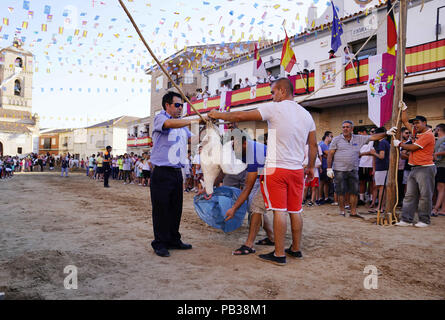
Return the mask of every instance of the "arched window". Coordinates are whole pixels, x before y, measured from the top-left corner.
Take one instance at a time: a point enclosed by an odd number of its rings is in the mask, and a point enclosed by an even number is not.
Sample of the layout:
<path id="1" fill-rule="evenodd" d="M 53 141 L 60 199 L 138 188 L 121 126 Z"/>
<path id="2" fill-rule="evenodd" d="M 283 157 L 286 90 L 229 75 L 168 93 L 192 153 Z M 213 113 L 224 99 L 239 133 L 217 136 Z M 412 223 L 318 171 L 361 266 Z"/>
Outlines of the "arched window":
<path id="1" fill-rule="evenodd" d="M 21 96 L 22 90 L 21 85 L 19 80 L 16 80 L 15 83 L 14 88 L 14 92 L 15 96 Z"/>
<path id="2" fill-rule="evenodd" d="M 19 56 L 15 61 L 15 66 L 18 67 L 23 68 L 23 61 Z"/>

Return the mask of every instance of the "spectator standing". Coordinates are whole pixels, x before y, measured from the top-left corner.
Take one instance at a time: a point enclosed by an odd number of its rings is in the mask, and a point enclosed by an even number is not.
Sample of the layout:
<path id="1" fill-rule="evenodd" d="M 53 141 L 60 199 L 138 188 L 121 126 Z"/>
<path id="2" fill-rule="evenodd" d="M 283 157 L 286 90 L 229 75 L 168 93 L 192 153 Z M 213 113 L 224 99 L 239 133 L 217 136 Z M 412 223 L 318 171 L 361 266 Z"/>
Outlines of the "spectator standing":
<path id="1" fill-rule="evenodd" d="M 436 203 L 432 211 L 433 216 L 441 215 L 445 215 L 445 124 L 439 124 L 436 128 L 437 141 L 436 141 L 434 153 L 434 159 L 437 170 L 436 179 L 437 192 L 437 196 Z"/>
<path id="2" fill-rule="evenodd" d="M 408 162 L 412 167 L 407 183 L 407 191 L 403 203 L 401 220 L 395 225 L 403 227 L 413 225 L 415 212 L 418 211 L 419 221 L 415 226 L 420 228 L 429 226 L 432 209 L 432 201 L 434 190 L 434 183 L 436 172 L 436 168 L 433 161 L 433 157 L 435 145 L 435 139 L 431 129 L 427 128 L 427 119 L 419 115 L 409 121 L 406 110 L 408 108 L 405 104 L 402 109 L 402 120 L 407 129 L 413 134 L 412 144 L 402 143 L 398 140 L 393 141 L 395 147 L 400 147 L 406 150 L 411 151 Z"/>

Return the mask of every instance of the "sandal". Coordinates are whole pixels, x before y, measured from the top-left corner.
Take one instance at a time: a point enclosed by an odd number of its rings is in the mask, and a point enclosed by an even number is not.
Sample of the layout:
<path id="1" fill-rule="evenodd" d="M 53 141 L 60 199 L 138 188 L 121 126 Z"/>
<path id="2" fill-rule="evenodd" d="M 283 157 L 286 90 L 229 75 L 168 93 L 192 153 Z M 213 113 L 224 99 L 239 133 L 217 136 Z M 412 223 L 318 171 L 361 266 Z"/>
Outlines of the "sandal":
<path id="1" fill-rule="evenodd" d="M 438 210 L 433 208 L 431 214 L 432 217 L 438 217 Z"/>
<path id="2" fill-rule="evenodd" d="M 270 246 L 274 246 L 276 244 L 273 242 L 267 237 L 268 238 L 265 238 L 256 242 L 255 244 L 258 245 Z"/>
<path id="3" fill-rule="evenodd" d="M 256 250 L 245 245 L 242 245 L 241 247 L 236 250 L 232 252 L 232 255 L 246 255 L 251 254 L 256 252 Z"/>

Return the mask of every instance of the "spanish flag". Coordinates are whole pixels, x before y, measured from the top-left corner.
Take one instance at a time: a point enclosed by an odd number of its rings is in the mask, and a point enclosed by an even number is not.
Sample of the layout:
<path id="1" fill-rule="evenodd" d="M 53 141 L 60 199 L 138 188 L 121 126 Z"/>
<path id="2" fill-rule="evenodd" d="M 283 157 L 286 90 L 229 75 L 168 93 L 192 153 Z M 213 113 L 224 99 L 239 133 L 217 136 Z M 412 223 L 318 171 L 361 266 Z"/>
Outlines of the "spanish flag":
<path id="1" fill-rule="evenodd" d="M 283 47 L 281 61 L 281 65 L 284 67 L 286 72 L 290 73 L 293 67 L 296 63 L 296 58 L 294 53 L 290 45 L 290 42 L 288 37 L 286 33 L 285 43 L 284 41 Z"/>
<path id="2" fill-rule="evenodd" d="M 397 43 L 397 30 L 394 15 L 394 10 L 392 10 L 387 16 L 387 52 L 392 55 L 396 55 L 395 47 Z M 389 12 L 390 11 L 392 7 L 391 0 L 387 0 L 387 12 Z"/>

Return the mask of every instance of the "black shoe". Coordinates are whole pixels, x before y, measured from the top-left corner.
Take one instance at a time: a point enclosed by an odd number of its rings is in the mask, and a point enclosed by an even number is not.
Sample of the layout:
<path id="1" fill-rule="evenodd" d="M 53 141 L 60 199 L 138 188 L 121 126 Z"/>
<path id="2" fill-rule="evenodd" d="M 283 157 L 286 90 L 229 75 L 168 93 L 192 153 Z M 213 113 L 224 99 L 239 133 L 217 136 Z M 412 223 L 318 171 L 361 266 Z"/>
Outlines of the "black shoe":
<path id="1" fill-rule="evenodd" d="M 264 261 L 272 263 L 276 265 L 282 266 L 286 265 L 286 257 L 277 257 L 274 255 L 274 251 L 268 254 L 262 254 L 258 256 L 258 257 Z"/>
<path id="2" fill-rule="evenodd" d="M 169 251 L 167 249 L 163 248 L 160 249 L 154 250 L 156 254 L 157 255 L 161 257 L 169 257 L 170 255 Z"/>
<path id="3" fill-rule="evenodd" d="M 179 244 L 170 245 L 169 244 L 168 249 L 185 250 L 189 250 L 192 249 L 192 245 L 190 244 L 186 244 L 182 242 L 177 243 Z"/>
<path id="4" fill-rule="evenodd" d="M 290 249 L 286 249 L 285 252 L 289 255 L 295 258 L 302 259 L 303 257 L 302 253 L 300 252 L 302 251 L 295 251 L 297 252 L 292 251 L 292 247 L 292 246 L 288 248 Z"/>
<path id="5" fill-rule="evenodd" d="M 359 200 L 357 204 L 359 206 L 364 206 L 365 204 L 365 202 L 361 200 Z"/>
<path id="6" fill-rule="evenodd" d="M 104 186 L 104 188 L 110 188 L 110 186 Z"/>

